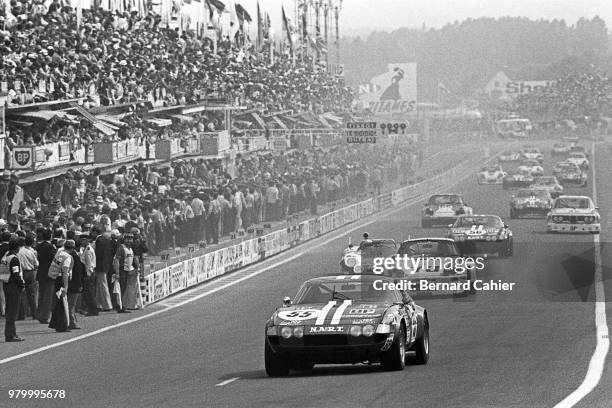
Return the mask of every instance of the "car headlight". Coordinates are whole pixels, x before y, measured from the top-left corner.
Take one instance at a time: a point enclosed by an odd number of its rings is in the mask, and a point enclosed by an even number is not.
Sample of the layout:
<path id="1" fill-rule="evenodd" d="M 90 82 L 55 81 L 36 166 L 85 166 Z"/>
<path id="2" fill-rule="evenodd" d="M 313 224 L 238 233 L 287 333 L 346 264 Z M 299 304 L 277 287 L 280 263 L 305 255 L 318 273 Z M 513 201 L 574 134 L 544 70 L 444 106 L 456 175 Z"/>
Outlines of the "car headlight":
<path id="1" fill-rule="evenodd" d="M 353 271 L 356 273 L 361 273 L 362 269 L 361 265 L 356 265 L 353 267 Z"/>
<path id="2" fill-rule="evenodd" d="M 304 334 L 304 327 L 302 326 L 295 326 L 293 330 L 293 336 L 297 338 L 302 338 Z"/>
<path id="3" fill-rule="evenodd" d="M 434 213 L 433 209 L 429 208 L 426 208 L 425 210 L 425 214 L 429 215 L 433 215 Z"/>
<path id="4" fill-rule="evenodd" d="M 353 336 L 353 337 L 357 337 L 361 335 L 362 333 L 362 327 L 357 325 L 352 325 L 349 330 L 349 334 Z"/>
<path id="5" fill-rule="evenodd" d="M 369 337 L 373 335 L 375 331 L 375 330 L 373 325 L 365 325 L 362 330 L 362 331 L 363 336 Z"/>
<path id="6" fill-rule="evenodd" d="M 585 223 L 588 223 L 589 224 L 593 222 L 593 217 L 589 216 L 586 216 L 584 219 Z"/>
<path id="7" fill-rule="evenodd" d="M 281 337 L 288 339 L 292 336 L 293 332 L 292 328 L 288 326 L 284 326 L 281 330 Z"/>
<path id="8" fill-rule="evenodd" d="M 356 265 L 357 261 L 355 257 L 353 256 L 347 256 L 349 257 L 345 257 L 344 261 L 346 266 L 350 268 L 352 268 Z"/>
<path id="9" fill-rule="evenodd" d="M 276 336 L 277 334 L 277 327 L 275 326 L 268 326 L 266 330 L 266 334 L 269 336 Z"/>

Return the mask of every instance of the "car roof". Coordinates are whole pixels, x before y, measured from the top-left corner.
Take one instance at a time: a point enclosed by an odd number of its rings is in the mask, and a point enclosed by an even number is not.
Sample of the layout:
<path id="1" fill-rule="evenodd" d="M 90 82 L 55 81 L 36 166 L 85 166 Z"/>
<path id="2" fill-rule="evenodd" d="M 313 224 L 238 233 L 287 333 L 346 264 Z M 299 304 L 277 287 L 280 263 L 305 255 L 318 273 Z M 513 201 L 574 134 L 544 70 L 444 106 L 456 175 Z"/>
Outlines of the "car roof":
<path id="1" fill-rule="evenodd" d="M 556 198 L 559 199 L 564 198 L 579 199 L 587 199 L 592 201 L 592 200 L 590 196 L 578 195 L 562 195 Z"/>
<path id="2" fill-rule="evenodd" d="M 391 243 L 396 244 L 396 241 L 393 239 L 368 239 L 363 241 L 359 244 L 364 243 L 368 244 L 387 243 Z"/>
<path id="3" fill-rule="evenodd" d="M 501 220 L 501 217 L 497 215 L 491 214 L 461 214 L 463 215 L 459 215 L 458 218 L 477 217 L 493 217 L 497 218 Z"/>

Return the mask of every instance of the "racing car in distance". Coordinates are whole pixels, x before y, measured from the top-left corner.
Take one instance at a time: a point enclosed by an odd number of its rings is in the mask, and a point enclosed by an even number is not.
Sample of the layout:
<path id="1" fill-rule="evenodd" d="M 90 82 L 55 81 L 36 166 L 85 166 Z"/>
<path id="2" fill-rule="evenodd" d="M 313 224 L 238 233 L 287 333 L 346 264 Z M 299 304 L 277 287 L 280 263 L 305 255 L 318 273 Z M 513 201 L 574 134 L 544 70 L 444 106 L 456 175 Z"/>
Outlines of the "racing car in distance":
<path id="1" fill-rule="evenodd" d="M 422 210 L 421 223 L 423 228 L 430 228 L 437 225 L 447 225 L 455 221 L 458 216 L 462 214 L 472 214 L 473 210 L 471 207 L 467 206 L 460 194 L 437 194 L 431 196 Z"/>
<path id="2" fill-rule="evenodd" d="M 575 163 L 564 161 L 556 164 L 553 169 L 553 174 L 558 180 L 561 185 L 565 187 L 570 186 L 587 187 L 587 176 L 583 170 L 577 165 Z"/>
<path id="3" fill-rule="evenodd" d="M 384 370 L 402 370 L 406 363 L 427 364 L 429 357 L 429 322 L 427 312 L 423 307 L 418 306 L 406 291 L 390 286 L 394 280 L 376 275 L 341 275 L 310 279 L 302 284 L 293 302 L 289 298 L 285 298 L 282 306 L 275 311 L 265 325 L 265 371 L 270 376 L 288 376 L 291 370 L 311 370 L 315 364 L 347 364 L 380 362 Z"/>
<path id="4" fill-rule="evenodd" d="M 373 259 L 377 257 L 387 257 L 394 256 L 397 252 L 398 247 L 396 243 L 393 239 L 370 239 L 366 232 L 363 240 L 357 247 L 350 243 L 344 251 L 342 258 L 340 262 L 341 272 L 349 274 L 372 273 L 373 265 Z"/>
<path id="5" fill-rule="evenodd" d="M 527 160 L 535 160 L 539 162 L 541 164 L 544 158 L 544 157 L 540 149 L 535 147 L 524 147 L 521 151 L 521 158 Z"/>
<path id="6" fill-rule="evenodd" d="M 571 147 L 568 143 L 555 143 L 553 147 L 551 152 L 552 156 L 563 156 L 569 154 Z"/>
<path id="7" fill-rule="evenodd" d="M 502 184 L 503 179 L 506 174 L 501 166 L 497 164 L 492 164 L 487 167 L 483 167 L 481 171 L 477 175 L 477 182 L 479 185 L 488 184 Z"/>
<path id="8" fill-rule="evenodd" d="M 426 238 L 410 239 L 402 242 L 397 253 L 401 258 L 406 257 L 410 260 L 409 265 L 400 265 L 393 270 L 391 275 L 406 279 L 410 281 L 417 281 L 424 279 L 428 281 L 449 282 L 470 282 L 469 289 L 452 295 L 466 295 L 475 293 L 472 283 L 476 278 L 476 264 L 466 265 L 456 242 L 449 238 Z M 457 262 L 459 259 L 462 263 Z"/>
<path id="9" fill-rule="evenodd" d="M 533 159 L 525 159 L 520 162 L 520 163 L 518 167 L 519 170 L 522 170 L 529 171 L 531 175 L 536 176 L 540 176 L 544 174 L 544 171 L 542 166 L 537 160 Z"/>
<path id="10" fill-rule="evenodd" d="M 549 192 L 545 190 L 531 187 L 527 189 L 520 189 L 517 194 L 512 196 L 510 204 L 510 218 L 515 219 L 524 216 L 537 216 L 546 217 L 546 216 L 552 207 L 553 200 Z"/>
<path id="11" fill-rule="evenodd" d="M 562 139 L 563 141 L 571 146 L 576 146 L 579 141 L 579 138 L 576 136 L 564 136 Z"/>
<path id="12" fill-rule="evenodd" d="M 513 242 L 513 234 L 509 227 L 505 224 L 499 216 L 495 215 L 462 215 L 451 225 L 447 236 L 456 242 L 463 256 L 483 256 L 496 255 L 503 258 L 512 256 L 514 251 Z"/>
<path id="13" fill-rule="evenodd" d="M 520 152 L 506 150 L 502 152 L 499 156 L 498 160 L 501 162 L 512 162 L 519 161 L 521 160 L 521 156 Z"/>
<path id="14" fill-rule="evenodd" d="M 559 182 L 555 176 L 540 176 L 535 178 L 534 182 L 531 186 L 532 188 L 541 189 L 549 192 L 552 198 L 555 198 L 563 193 L 564 188 Z"/>
<path id="15" fill-rule="evenodd" d="M 547 216 L 547 232 L 561 232 L 576 233 L 580 232 L 593 233 L 598 234 L 601 230 L 600 215 L 591 198 L 587 196 L 575 196 L 563 195 L 555 199 L 551 210 Z"/>
<path id="16" fill-rule="evenodd" d="M 589 157 L 589 153 L 585 147 L 581 145 L 574 145 L 570 147 L 570 153 L 581 152 L 579 153 L 584 153 L 587 158 Z"/>
<path id="17" fill-rule="evenodd" d="M 502 185 L 503 189 L 526 187 L 530 186 L 534 182 L 535 178 L 529 171 L 525 170 L 514 169 L 508 172 L 502 181 Z"/>
<path id="18" fill-rule="evenodd" d="M 567 158 L 566 161 L 573 163 L 577 165 L 582 169 L 588 169 L 590 164 L 588 158 L 587 158 L 585 153 L 581 152 L 571 152 Z"/>

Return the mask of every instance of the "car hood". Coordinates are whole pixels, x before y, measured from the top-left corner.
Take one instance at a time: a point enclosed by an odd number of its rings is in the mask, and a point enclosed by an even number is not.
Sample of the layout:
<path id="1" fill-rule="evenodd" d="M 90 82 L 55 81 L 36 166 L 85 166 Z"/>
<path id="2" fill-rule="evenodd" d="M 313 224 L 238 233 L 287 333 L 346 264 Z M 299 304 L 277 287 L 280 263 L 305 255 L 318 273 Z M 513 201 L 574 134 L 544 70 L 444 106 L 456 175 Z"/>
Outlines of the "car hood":
<path id="1" fill-rule="evenodd" d="M 357 301 L 338 300 L 334 301 L 330 301 L 326 303 L 303 304 L 280 308 L 273 314 L 274 325 L 330 325 L 357 324 L 354 320 L 368 320 L 361 323 L 368 323 L 375 324 L 379 323 L 386 311 L 391 305 L 380 303 L 372 303 Z"/>
<path id="2" fill-rule="evenodd" d="M 512 201 L 516 204 L 521 204 L 528 205 L 532 204 L 534 205 L 538 203 L 546 202 L 546 200 L 536 197 L 522 197 L 518 198 L 514 198 Z"/>

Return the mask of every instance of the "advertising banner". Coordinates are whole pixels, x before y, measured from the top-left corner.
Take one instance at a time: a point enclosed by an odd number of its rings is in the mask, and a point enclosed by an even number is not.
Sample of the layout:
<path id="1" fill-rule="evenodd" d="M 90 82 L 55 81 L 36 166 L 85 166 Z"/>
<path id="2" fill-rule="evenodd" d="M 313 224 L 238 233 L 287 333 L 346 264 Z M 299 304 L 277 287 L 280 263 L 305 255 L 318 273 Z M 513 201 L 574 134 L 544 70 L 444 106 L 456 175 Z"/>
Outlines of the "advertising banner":
<path id="1" fill-rule="evenodd" d="M 181 262 L 170 267 L 171 275 L 171 280 L 170 293 L 174 293 L 181 290 L 186 288 L 185 269 L 185 262 Z"/>
<path id="2" fill-rule="evenodd" d="M 359 85 L 359 97 L 360 101 L 364 107 L 368 107 L 374 114 L 381 115 L 389 115 L 395 113 L 401 113 L 415 111 L 417 102 L 417 67 L 416 63 L 394 63 L 388 65 L 387 72 L 372 78 L 369 84 Z"/>
<path id="3" fill-rule="evenodd" d="M 198 281 L 198 265 L 201 258 L 197 257 L 198 258 L 193 258 L 185 261 L 186 281 L 186 286 L 189 287 L 195 285 Z"/>

